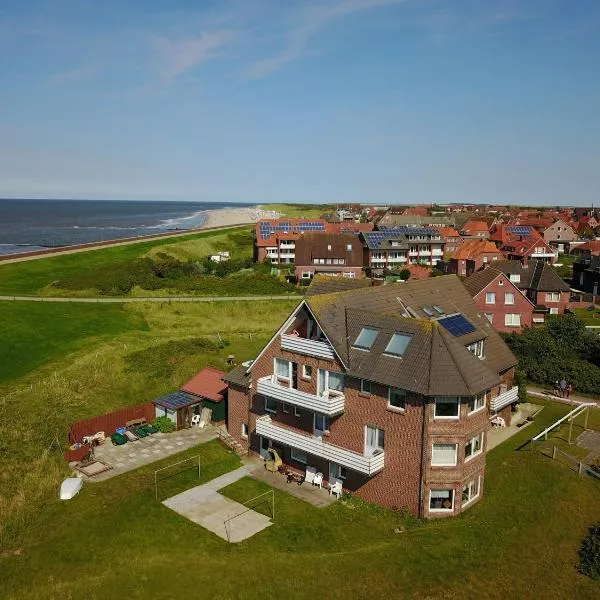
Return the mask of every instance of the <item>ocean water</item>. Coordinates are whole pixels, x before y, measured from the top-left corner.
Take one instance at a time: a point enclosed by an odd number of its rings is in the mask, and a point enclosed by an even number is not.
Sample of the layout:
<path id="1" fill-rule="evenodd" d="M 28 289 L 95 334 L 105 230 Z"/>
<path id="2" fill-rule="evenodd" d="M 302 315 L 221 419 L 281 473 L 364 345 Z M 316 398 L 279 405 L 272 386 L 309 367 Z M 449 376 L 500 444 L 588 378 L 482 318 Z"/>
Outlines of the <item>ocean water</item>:
<path id="1" fill-rule="evenodd" d="M 205 211 L 232 207 L 253 206 L 252 204 L 238 204 L 211 202 L 197 203 L 193 202 L 57 200 L 0 199 L 0 254 L 10 254 L 35 250 L 45 247 L 53 247 L 154 234 L 172 230 L 191 229 L 201 227 L 205 220 Z"/>

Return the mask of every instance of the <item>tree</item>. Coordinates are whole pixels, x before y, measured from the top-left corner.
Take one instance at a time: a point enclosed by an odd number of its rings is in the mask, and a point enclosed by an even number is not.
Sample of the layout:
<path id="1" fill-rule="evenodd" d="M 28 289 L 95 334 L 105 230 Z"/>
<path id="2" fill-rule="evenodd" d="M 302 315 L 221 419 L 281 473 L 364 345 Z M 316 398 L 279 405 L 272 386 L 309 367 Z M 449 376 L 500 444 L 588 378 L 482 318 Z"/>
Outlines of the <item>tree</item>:
<path id="1" fill-rule="evenodd" d="M 593 579 L 600 579 L 600 523 L 589 528 L 588 534 L 583 540 L 579 551 L 580 563 L 579 567 L 580 572 Z"/>

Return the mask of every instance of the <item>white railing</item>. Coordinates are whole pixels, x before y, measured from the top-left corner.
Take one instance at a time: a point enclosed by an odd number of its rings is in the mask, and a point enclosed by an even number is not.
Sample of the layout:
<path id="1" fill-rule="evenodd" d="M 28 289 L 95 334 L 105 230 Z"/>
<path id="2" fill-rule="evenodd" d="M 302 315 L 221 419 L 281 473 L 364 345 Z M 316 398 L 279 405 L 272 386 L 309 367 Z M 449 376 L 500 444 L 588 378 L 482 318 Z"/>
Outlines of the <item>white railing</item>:
<path id="1" fill-rule="evenodd" d="M 275 377 L 271 375 L 258 379 L 257 384 L 257 393 L 261 395 L 270 397 L 280 401 L 295 405 L 330 416 L 334 416 L 343 413 L 345 408 L 345 398 L 343 394 L 335 395 L 329 392 L 327 396 L 319 396 L 307 393 L 296 389 L 281 385 L 277 381 Z"/>
<path id="2" fill-rule="evenodd" d="M 322 438 L 301 434 L 274 423 L 269 416 L 265 415 L 256 419 L 256 433 L 289 446 L 299 449 L 329 461 L 337 463 L 345 467 L 367 475 L 373 475 L 384 468 L 384 451 L 372 456 L 367 456 L 324 442 Z"/>
<path id="3" fill-rule="evenodd" d="M 497 411 L 517 401 L 518 399 L 518 386 L 515 386 L 503 393 L 497 396 L 491 400 L 490 405 L 491 410 Z"/>
<path id="4" fill-rule="evenodd" d="M 547 440 L 548 433 L 561 424 L 566 421 L 571 421 L 578 415 L 583 412 L 590 407 L 596 406 L 595 403 L 582 403 L 575 408 L 566 415 L 532 438 L 531 442 L 539 441 L 542 437 Z M 586 420 L 586 427 L 587 425 L 587 418 Z"/>
<path id="5" fill-rule="evenodd" d="M 287 334 L 281 334 L 281 348 L 288 351 L 329 360 L 334 360 L 335 355 L 332 346 L 327 342 L 309 339 Z"/>

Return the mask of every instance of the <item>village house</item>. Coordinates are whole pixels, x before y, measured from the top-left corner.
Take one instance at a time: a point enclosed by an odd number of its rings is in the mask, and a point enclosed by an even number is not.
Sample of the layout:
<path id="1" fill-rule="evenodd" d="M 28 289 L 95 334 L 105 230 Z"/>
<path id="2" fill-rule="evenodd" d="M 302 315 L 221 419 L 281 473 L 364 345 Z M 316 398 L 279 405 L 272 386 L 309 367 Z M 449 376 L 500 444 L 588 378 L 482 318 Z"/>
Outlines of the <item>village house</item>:
<path id="1" fill-rule="evenodd" d="M 406 506 L 414 516 L 432 518 L 456 515 L 473 505 L 483 495 L 487 441 L 491 419 L 498 414 L 510 425 L 511 406 L 519 399 L 513 381 L 516 359 L 455 276 L 444 276 L 420 281 L 322 294 L 308 294 L 253 361 L 237 367 L 224 378 L 229 385 L 228 431 L 249 452 L 266 457 L 273 448 L 288 467 L 302 471 L 310 467 L 322 473 L 327 482 L 341 484 L 344 489 L 368 501 L 391 507 Z M 319 291 L 328 291 L 321 281 Z"/>
<path id="2" fill-rule="evenodd" d="M 492 227 L 490 234 L 490 239 L 495 242 L 498 247 L 505 255 L 510 260 L 516 260 L 526 264 L 531 260 L 541 260 L 545 262 L 554 263 L 557 259 L 557 254 L 549 244 L 531 225 L 507 225 L 499 224 Z"/>
<path id="3" fill-rule="evenodd" d="M 362 233 L 361 238 L 364 243 L 364 265 L 370 268 L 373 274 L 382 274 L 384 269 L 395 270 L 401 269 L 406 264 L 418 264 L 430 266 L 434 266 L 441 261 L 444 255 L 444 249 L 445 243 L 437 229 L 431 228 L 401 227 L 393 228 L 382 228 L 378 231 Z"/>
<path id="4" fill-rule="evenodd" d="M 573 285 L 583 292 L 589 293 L 597 297 L 600 293 L 600 255 L 595 255 L 588 259 L 584 259 L 579 262 L 573 264 Z"/>
<path id="5" fill-rule="evenodd" d="M 572 242 L 578 239 L 577 233 L 575 231 L 570 225 L 563 220 L 557 220 L 545 229 L 544 229 L 542 234 L 546 242 L 556 251 L 560 253 L 565 253 L 569 251 L 571 242 Z"/>
<path id="6" fill-rule="evenodd" d="M 475 272 L 480 270 L 496 261 L 505 259 L 504 255 L 496 246 L 493 242 L 482 239 L 469 239 L 464 241 L 458 249 L 446 264 L 445 270 L 447 273 L 456 274 L 462 277 L 468 276 Z"/>
<path id="7" fill-rule="evenodd" d="M 435 229 L 437 229 L 442 239 L 445 243 L 444 248 L 444 260 L 449 259 L 457 250 L 462 244 L 463 240 L 458 231 L 452 227 L 444 227 L 436 226 Z"/>
<path id="8" fill-rule="evenodd" d="M 315 275 L 320 273 L 332 276 L 341 276 L 351 278 L 360 278 L 363 273 L 363 249 L 362 242 L 355 234 L 315 233 L 306 233 L 298 238 L 296 242 L 295 253 L 296 275 L 297 281 L 303 284 L 308 284 Z"/>
<path id="9" fill-rule="evenodd" d="M 600 240 L 593 240 L 578 244 L 572 248 L 570 253 L 580 259 L 586 260 L 590 260 L 594 256 L 600 256 Z"/>
<path id="10" fill-rule="evenodd" d="M 543 323 L 547 314 L 564 314 L 570 299 L 570 288 L 562 279 L 551 265 L 543 261 L 530 261 L 526 266 L 518 261 L 511 260 L 495 262 L 494 268 L 504 273 L 517 288 L 521 290 L 534 305 L 533 323 Z"/>
<path id="11" fill-rule="evenodd" d="M 463 282 L 465 287 L 471 295 L 476 304 L 496 330 L 504 333 L 521 332 L 523 327 L 531 326 L 533 317 L 534 305 L 506 275 L 492 266 L 474 273 Z"/>
<path id="12" fill-rule="evenodd" d="M 488 222 L 482 220 L 468 219 L 463 225 L 460 231 L 461 236 L 465 238 L 469 238 L 488 239 L 490 235 Z"/>

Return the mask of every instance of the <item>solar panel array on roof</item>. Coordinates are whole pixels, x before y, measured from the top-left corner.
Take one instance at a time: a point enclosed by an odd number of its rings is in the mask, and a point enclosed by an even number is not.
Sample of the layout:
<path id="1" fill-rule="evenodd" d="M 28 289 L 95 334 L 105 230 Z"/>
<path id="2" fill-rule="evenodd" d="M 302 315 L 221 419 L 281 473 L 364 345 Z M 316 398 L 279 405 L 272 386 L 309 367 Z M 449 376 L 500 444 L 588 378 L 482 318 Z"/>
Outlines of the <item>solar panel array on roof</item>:
<path id="1" fill-rule="evenodd" d="M 533 231 L 533 226 L 506 226 L 505 229 L 509 232 L 515 234 L 515 235 L 528 236 L 532 235 Z"/>
<path id="2" fill-rule="evenodd" d="M 179 391 L 167 395 L 155 400 L 154 403 L 171 410 L 176 410 L 183 407 L 188 406 L 191 404 L 198 403 L 198 399 L 184 392 Z"/>
<path id="3" fill-rule="evenodd" d="M 462 314 L 458 314 L 438 319 L 438 322 L 450 333 L 454 336 L 457 337 L 476 331 L 476 329 Z"/>
<path id="4" fill-rule="evenodd" d="M 260 221 L 260 233 L 261 239 L 267 239 L 277 233 L 297 233 L 325 231 L 325 223 L 316 221 L 310 221 L 293 224 L 289 221 L 280 221 L 277 223 L 264 222 Z"/>
<path id="5" fill-rule="evenodd" d="M 398 233 L 402 235 L 438 235 L 439 233 L 436 229 L 428 227 L 419 227 L 401 226 L 391 227 L 381 226 L 379 231 L 390 233 Z"/>

